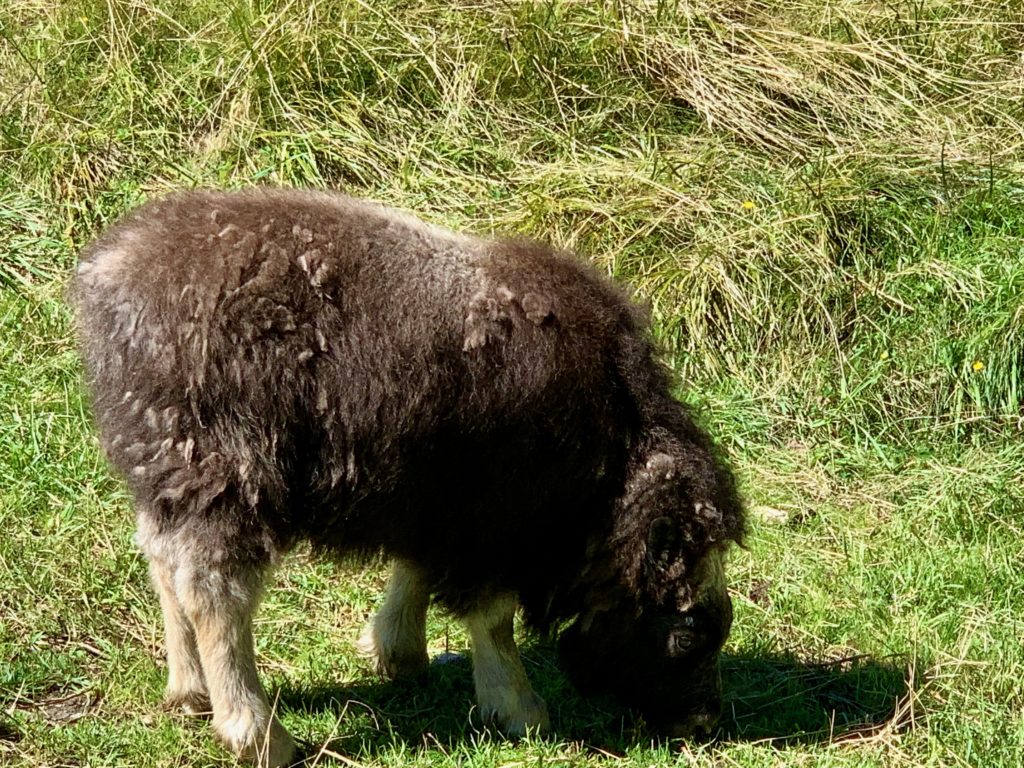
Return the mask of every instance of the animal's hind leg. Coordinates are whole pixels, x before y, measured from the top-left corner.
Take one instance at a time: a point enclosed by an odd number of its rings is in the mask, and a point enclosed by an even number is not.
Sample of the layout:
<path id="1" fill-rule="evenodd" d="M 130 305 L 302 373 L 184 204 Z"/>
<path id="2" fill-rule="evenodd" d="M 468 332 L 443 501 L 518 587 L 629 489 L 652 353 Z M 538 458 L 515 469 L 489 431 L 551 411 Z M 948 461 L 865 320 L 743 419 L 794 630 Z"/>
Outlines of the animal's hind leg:
<path id="1" fill-rule="evenodd" d="M 506 596 L 497 599 L 466 617 L 465 622 L 471 635 L 476 696 L 483 718 L 487 721 L 494 721 L 505 734 L 521 737 L 528 732 L 542 733 L 550 729 L 546 704 L 533 690 L 525 673 L 513 635 L 513 621 L 517 603 L 512 597 Z"/>
<path id="2" fill-rule="evenodd" d="M 272 713 L 259 681 L 254 656 L 251 618 L 262 587 L 262 574 L 258 568 L 236 564 L 229 566 L 205 562 L 179 566 L 174 577 L 175 593 L 195 631 L 196 642 L 212 705 L 214 729 L 218 737 L 242 759 L 253 761 L 262 767 L 288 765 L 295 751 L 293 739 Z"/>
<path id="3" fill-rule="evenodd" d="M 380 610 L 367 625 L 360 636 L 357 647 L 361 654 L 374 660 L 379 674 L 390 679 L 407 679 L 422 675 L 429 663 L 426 646 L 426 617 L 430 594 L 416 567 L 405 561 L 395 559 L 384 604 Z"/>
<path id="4" fill-rule="evenodd" d="M 211 706 L 207 687 L 196 642 L 195 631 L 174 591 L 172 570 L 158 560 L 150 560 L 150 574 L 159 596 L 164 620 L 166 649 L 168 669 L 168 679 L 165 695 L 165 702 L 168 707 L 183 710 L 191 714 L 210 712 Z"/>

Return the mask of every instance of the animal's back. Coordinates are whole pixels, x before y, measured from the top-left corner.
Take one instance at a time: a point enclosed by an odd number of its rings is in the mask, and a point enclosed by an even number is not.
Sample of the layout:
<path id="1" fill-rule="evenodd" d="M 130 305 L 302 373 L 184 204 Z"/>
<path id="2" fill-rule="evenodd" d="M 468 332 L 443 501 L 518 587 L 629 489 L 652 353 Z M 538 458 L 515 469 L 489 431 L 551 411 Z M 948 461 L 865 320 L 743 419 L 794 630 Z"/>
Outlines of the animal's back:
<path id="1" fill-rule="evenodd" d="M 153 372 L 194 389 L 239 380 L 234 367 L 246 365 L 254 354 L 267 353 L 282 361 L 293 350 L 302 364 L 339 341 L 318 335 L 371 316 L 383 335 L 401 333 L 405 318 L 401 308 L 418 302 L 414 315 L 435 310 L 433 322 L 469 284 L 479 248 L 478 241 L 450 233 L 378 205 L 335 194 L 278 190 L 243 192 L 194 192 L 176 195 L 144 205 L 108 231 L 82 253 L 74 292 L 86 335 L 99 332 L 93 316 L 107 321 L 102 330 L 104 349 L 108 340 L 126 342 L 133 353 L 121 358 L 154 365 Z M 267 367 L 254 364 L 245 372 L 251 376 Z"/>
<path id="2" fill-rule="evenodd" d="M 448 232 L 386 208 L 339 195 L 259 190 L 247 193 L 191 192 L 145 205 L 84 251 L 73 291 L 97 420 L 108 455 L 128 478 L 140 504 L 166 529 L 206 520 L 211 531 L 248 525 L 266 556 L 302 537 L 338 551 L 379 548 L 414 560 L 425 539 L 435 540 L 425 564 L 454 606 L 482 568 L 506 573 L 511 588 L 526 555 L 546 561 L 572 560 L 583 542 L 566 543 L 615 483 L 633 419 L 626 383 L 618 381 L 619 338 L 636 336 L 636 317 L 615 289 L 571 261 L 541 246 L 485 241 Z"/>

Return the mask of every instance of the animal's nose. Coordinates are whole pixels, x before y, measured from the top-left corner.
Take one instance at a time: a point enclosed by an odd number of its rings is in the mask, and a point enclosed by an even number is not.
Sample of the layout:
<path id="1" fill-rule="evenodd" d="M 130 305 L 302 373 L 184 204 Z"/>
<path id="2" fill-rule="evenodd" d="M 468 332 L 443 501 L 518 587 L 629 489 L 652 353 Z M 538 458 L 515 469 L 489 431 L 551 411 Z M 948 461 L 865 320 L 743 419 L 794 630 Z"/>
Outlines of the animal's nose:
<path id="1" fill-rule="evenodd" d="M 695 713 L 676 723 L 669 726 L 668 733 L 671 738 L 680 738 L 690 740 L 704 741 L 709 739 L 715 731 L 719 718 L 718 713 Z"/>

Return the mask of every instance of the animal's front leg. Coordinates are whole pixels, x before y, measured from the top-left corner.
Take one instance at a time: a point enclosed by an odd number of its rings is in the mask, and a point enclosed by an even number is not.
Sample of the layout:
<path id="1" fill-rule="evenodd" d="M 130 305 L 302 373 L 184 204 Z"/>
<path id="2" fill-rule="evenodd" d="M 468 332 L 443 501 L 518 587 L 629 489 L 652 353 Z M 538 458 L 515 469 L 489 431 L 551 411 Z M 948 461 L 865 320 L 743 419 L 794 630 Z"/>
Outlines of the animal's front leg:
<path id="1" fill-rule="evenodd" d="M 533 690 L 525 673 L 513 635 L 513 620 L 517 604 L 512 597 L 502 597 L 466 617 L 465 621 L 472 640 L 474 678 L 478 705 L 485 720 L 494 721 L 505 734 L 521 737 L 527 733 L 544 733 L 550 728 L 546 704 Z"/>
<path id="2" fill-rule="evenodd" d="M 426 617 L 429 600 L 429 593 L 417 569 L 412 564 L 395 559 L 384 605 L 367 625 L 360 636 L 357 647 L 361 654 L 374 660 L 378 673 L 389 679 L 407 679 L 417 677 L 426 671 L 429 662 L 426 646 Z"/>

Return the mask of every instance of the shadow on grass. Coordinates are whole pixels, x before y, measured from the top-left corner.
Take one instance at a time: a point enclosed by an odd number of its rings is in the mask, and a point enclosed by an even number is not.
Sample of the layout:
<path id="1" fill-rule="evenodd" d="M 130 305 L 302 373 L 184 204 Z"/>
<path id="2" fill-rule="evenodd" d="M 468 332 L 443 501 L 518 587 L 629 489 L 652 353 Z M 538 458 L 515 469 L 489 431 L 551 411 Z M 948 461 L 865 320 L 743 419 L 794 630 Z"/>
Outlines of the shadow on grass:
<path id="1" fill-rule="evenodd" d="M 761 741 L 776 748 L 844 740 L 871 740 L 904 729 L 912 718 L 909 704 L 914 697 L 901 667 L 859 656 L 825 663 L 807 663 L 776 656 L 723 656 L 722 668 L 725 704 L 716 739 L 720 743 Z M 328 714 L 335 723 L 330 749 L 367 757 L 397 748 L 445 748 L 489 738 L 474 709 L 472 673 L 469 661 L 462 656 L 452 663 L 432 665 L 424 680 L 402 683 L 371 681 L 345 686 L 317 686 L 280 689 L 280 703 L 284 710 L 311 715 Z M 607 700 L 581 698 L 558 670 L 553 646 L 535 645 L 523 649 L 524 663 L 538 693 L 548 702 L 553 729 L 561 739 L 581 743 L 596 751 L 620 754 L 630 748 L 656 740 L 639 717 Z"/>
<path id="2" fill-rule="evenodd" d="M 913 695 L 905 669 L 895 664 L 860 656 L 819 663 L 802 662 L 779 656 L 727 656 L 721 661 L 725 700 L 718 738 L 723 741 L 767 742 L 777 747 L 839 741 L 869 740 L 900 732 L 911 724 Z"/>

